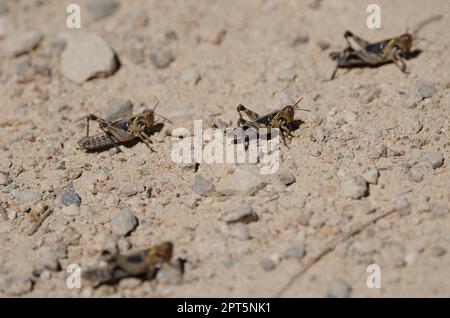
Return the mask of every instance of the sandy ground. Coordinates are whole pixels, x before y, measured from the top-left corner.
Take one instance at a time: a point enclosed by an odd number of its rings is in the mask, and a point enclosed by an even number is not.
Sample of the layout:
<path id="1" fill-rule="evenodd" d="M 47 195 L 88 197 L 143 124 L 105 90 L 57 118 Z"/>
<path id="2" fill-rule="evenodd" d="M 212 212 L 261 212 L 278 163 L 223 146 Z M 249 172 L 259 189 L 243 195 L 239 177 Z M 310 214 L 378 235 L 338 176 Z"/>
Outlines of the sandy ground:
<path id="1" fill-rule="evenodd" d="M 366 28 L 366 5 L 374 1 L 271 1 L 253 0 L 201 1 L 122 1 L 113 15 L 95 20 L 89 15 L 85 1 L 81 1 L 83 30 L 93 32 L 105 39 L 118 55 L 122 67 L 112 76 L 90 80 L 80 85 L 67 80 L 62 74 L 59 52 L 48 47 L 59 31 L 65 31 L 66 5 L 75 1 L 0 1 L 4 29 L 0 47 L 15 37 L 15 32 L 39 30 L 45 37 L 36 49 L 16 58 L 0 52 L 0 199 L 7 217 L 0 219 L 0 296 L 57 297 L 122 296 L 167 297 L 271 297 L 330 243 L 343 237 L 349 230 L 388 211 L 395 211 L 340 243 L 299 277 L 282 296 L 305 297 L 345 296 L 356 297 L 450 297 L 450 197 L 449 144 L 450 63 L 449 54 L 450 4 L 447 0 L 381 1 L 382 28 L 376 31 Z M 196 173 L 212 180 L 215 185 L 235 171 L 253 171 L 251 165 L 201 164 L 197 172 L 191 166 L 174 164 L 170 159 L 171 140 L 167 133 L 169 124 L 152 138 L 156 152 L 150 152 L 142 142 L 129 147 L 121 146 L 122 152 L 86 153 L 75 148 L 86 129 L 82 117 L 91 112 L 105 117 L 110 102 L 123 97 L 132 100 L 135 113 L 159 100 L 158 113 L 188 127 L 199 118 L 233 127 L 237 119 L 236 106 L 241 103 L 262 114 L 304 96 L 301 106 L 312 111 L 295 113 L 303 122 L 288 148 L 281 147 L 281 166 L 293 174 L 297 180 L 287 187 L 271 181 L 253 196 L 199 196 L 192 191 Z M 82 269 L 98 265 L 102 249 L 125 251 L 169 240 L 174 243 L 174 256 L 187 259 L 182 281 L 157 280 L 142 282 L 128 278 L 117 286 L 105 286 L 95 289 L 84 281 L 80 290 L 66 287 L 67 265 L 79 264 Z M 374 41 L 401 34 L 419 22 L 440 12 L 445 18 L 424 28 L 414 46 L 423 52 L 407 62 L 410 75 L 402 74 L 395 65 L 340 72 L 336 81 L 327 81 L 334 68 L 328 52 L 345 48 L 343 34 L 346 29 Z M 249 203 L 260 219 L 241 228 L 248 237 L 237 238 L 226 231 L 221 215 L 243 203 Z M 343 181 L 370 168 L 377 174 L 365 197 L 352 199 L 343 197 Z M 111 232 L 111 216 L 127 207 L 138 218 L 138 226 L 127 236 Z M 155 49 L 170 49 L 176 58 L 167 68 L 156 69 L 149 56 Z M 62 207 L 61 194 L 71 183 L 81 199 L 81 207 Z M 367 265 L 374 263 L 381 267 L 381 288 L 367 288 Z M 27 233 L 42 213 L 45 204 L 54 210 L 32 236 Z M 420 97 L 417 88 L 425 82 L 436 88 L 428 99 Z M 202 76 L 197 84 L 182 79 L 192 67 Z M 50 77 L 32 73 L 36 64 L 51 69 Z M 38 275 L 31 275 L 42 261 L 47 268 Z M 318 43 L 328 43 L 330 48 L 322 49 Z"/>

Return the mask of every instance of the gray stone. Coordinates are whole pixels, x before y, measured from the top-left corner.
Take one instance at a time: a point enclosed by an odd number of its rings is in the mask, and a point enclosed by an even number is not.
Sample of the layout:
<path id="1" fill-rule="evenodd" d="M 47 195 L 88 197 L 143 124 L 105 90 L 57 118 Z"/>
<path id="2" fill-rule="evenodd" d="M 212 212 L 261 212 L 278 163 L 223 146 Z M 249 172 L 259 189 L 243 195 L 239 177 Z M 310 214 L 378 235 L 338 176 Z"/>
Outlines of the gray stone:
<path id="1" fill-rule="evenodd" d="M 199 72 L 196 68 L 190 68 L 183 72 L 183 73 L 181 76 L 181 80 L 192 85 L 196 85 L 201 79 L 201 76 Z"/>
<path id="2" fill-rule="evenodd" d="M 297 76 L 295 70 L 291 68 L 287 68 L 280 71 L 277 76 L 277 79 L 281 81 L 293 81 Z"/>
<path id="3" fill-rule="evenodd" d="M 66 189 L 62 191 L 60 195 L 62 204 L 65 206 L 76 205 L 76 206 L 80 206 L 81 202 L 81 199 L 78 193 L 74 192 L 73 188 L 71 185 L 66 188 Z"/>
<path id="4" fill-rule="evenodd" d="M 116 99 L 110 102 L 106 111 L 106 119 L 111 121 L 123 118 L 126 118 L 131 116 L 133 111 L 133 105 L 131 101 L 128 99 L 122 98 L 120 99 Z"/>
<path id="5" fill-rule="evenodd" d="M 296 179 L 295 175 L 290 171 L 287 169 L 283 169 L 285 168 L 281 169 L 280 170 L 277 174 L 278 180 L 283 184 L 287 186 L 292 184 L 295 183 Z"/>
<path id="6" fill-rule="evenodd" d="M 254 222 L 258 220 L 258 216 L 257 215 L 254 211 L 252 206 L 250 204 L 244 203 L 238 205 L 230 210 L 225 212 L 219 219 L 229 224 L 235 223 L 239 223 L 238 222 L 247 224 L 251 222 Z"/>
<path id="7" fill-rule="evenodd" d="M 225 177 L 220 180 L 216 187 L 217 192 L 224 195 L 231 196 L 251 196 L 256 194 L 259 190 L 265 186 L 265 181 L 260 177 L 256 174 L 249 171 L 240 171 L 232 173 L 234 174 Z"/>
<path id="8" fill-rule="evenodd" d="M 430 98 L 434 95 L 435 95 L 437 91 L 435 85 L 432 83 L 424 81 L 419 81 L 418 83 L 417 81 L 416 87 L 418 94 L 423 98 Z"/>
<path id="9" fill-rule="evenodd" d="M 250 240 L 251 237 L 250 236 L 249 231 L 246 225 L 242 223 L 234 223 L 229 226 L 229 234 L 234 237 L 240 240 L 245 241 Z"/>
<path id="10" fill-rule="evenodd" d="M 444 247 L 440 246 L 433 246 L 431 250 L 433 256 L 438 257 L 440 257 L 446 254 L 447 252 L 447 251 Z"/>
<path id="11" fill-rule="evenodd" d="M 16 34 L 11 34 L 7 39 L 4 45 L 4 49 L 8 55 L 13 56 L 17 56 L 28 53 L 39 45 L 43 38 L 43 34 L 37 30 L 30 30 L 32 31 L 20 32 Z"/>
<path id="12" fill-rule="evenodd" d="M 103 18 L 113 14 L 118 8 L 120 3 L 116 0 L 89 0 L 87 4 L 87 8 L 91 16 L 97 19 Z"/>
<path id="13" fill-rule="evenodd" d="M 21 191 L 15 189 L 11 191 L 11 194 L 18 200 L 20 205 L 25 205 L 30 206 L 35 204 L 41 201 L 42 197 L 42 194 L 37 192 L 31 191 Z"/>
<path id="14" fill-rule="evenodd" d="M 168 67 L 175 59 L 175 55 L 170 50 L 166 49 L 158 49 L 153 51 L 150 55 L 150 59 L 155 67 L 158 69 L 162 69 Z"/>
<path id="15" fill-rule="evenodd" d="M 200 174 L 196 174 L 194 178 L 193 189 L 194 192 L 200 195 L 205 196 L 214 192 L 214 186 L 212 182 L 204 177 Z"/>
<path id="16" fill-rule="evenodd" d="M 366 167 L 362 172 L 362 177 L 370 184 L 376 184 L 378 183 L 379 173 L 378 169 L 374 166 L 368 166 L 370 167 Z"/>
<path id="17" fill-rule="evenodd" d="M 138 223 L 137 219 L 131 211 L 127 209 L 122 209 L 114 214 L 110 220 L 110 224 L 112 233 L 122 236 L 126 236 L 137 227 Z"/>
<path id="18" fill-rule="evenodd" d="M 292 245 L 289 247 L 287 249 L 284 254 L 285 257 L 288 258 L 292 258 L 301 259 L 305 256 L 306 252 L 304 245 L 300 244 L 295 244 L 297 245 Z"/>
<path id="19" fill-rule="evenodd" d="M 348 282 L 341 278 L 336 278 L 329 284 L 328 288 L 327 297 L 336 298 L 347 298 L 350 296 L 352 289 L 351 285 Z"/>
<path id="20" fill-rule="evenodd" d="M 67 40 L 67 45 L 61 56 L 61 69 L 64 76 L 74 82 L 80 84 L 88 80 L 99 77 L 105 77 L 113 74 L 118 69 L 118 62 L 115 53 L 106 41 L 96 34 L 82 31 L 77 32 L 62 32 L 60 35 Z"/>
<path id="21" fill-rule="evenodd" d="M 362 177 L 358 175 L 357 176 L 345 177 L 343 181 L 341 183 L 341 193 L 342 197 L 352 199 L 359 199 L 367 195 L 368 194 L 368 190 L 367 181 Z"/>
<path id="22" fill-rule="evenodd" d="M 421 160 L 424 164 L 426 166 L 435 169 L 440 167 L 443 165 L 443 161 L 444 159 L 442 154 L 438 152 L 426 152 L 421 155 Z"/>
<path id="23" fill-rule="evenodd" d="M 276 268 L 276 264 L 274 263 L 272 259 L 268 258 L 265 258 L 260 261 L 260 265 L 264 271 L 269 272 L 267 271 L 271 271 Z"/>
<path id="24" fill-rule="evenodd" d="M 49 249 L 43 249 L 39 254 L 38 259 L 34 267 L 33 272 L 34 275 L 38 276 L 45 270 L 54 271 L 58 271 L 60 268 L 59 259 L 58 261 L 58 256 L 56 253 Z"/>
<path id="25" fill-rule="evenodd" d="M 31 291 L 33 287 L 33 282 L 31 278 L 27 276 L 23 275 L 12 275 L 14 276 L 0 277 L 0 288 L 6 295 L 11 296 L 19 296 L 27 293 Z"/>
<path id="26" fill-rule="evenodd" d="M 158 272 L 156 278 L 160 284 L 169 285 L 178 285 L 182 283 L 183 279 L 182 265 L 182 261 L 180 260 L 175 264 L 164 264 L 160 270 Z"/>

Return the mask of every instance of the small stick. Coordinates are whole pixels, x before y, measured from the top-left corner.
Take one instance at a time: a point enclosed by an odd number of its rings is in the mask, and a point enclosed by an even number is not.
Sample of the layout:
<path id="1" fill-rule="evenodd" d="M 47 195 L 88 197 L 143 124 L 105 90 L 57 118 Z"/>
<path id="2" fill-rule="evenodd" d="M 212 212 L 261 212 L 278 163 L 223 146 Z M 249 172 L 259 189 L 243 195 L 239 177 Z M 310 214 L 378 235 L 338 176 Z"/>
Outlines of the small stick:
<path id="1" fill-rule="evenodd" d="M 330 253 L 335 250 L 338 244 L 355 236 L 360 233 L 366 228 L 377 221 L 390 215 L 398 211 L 396 208 L 390 210 L 383 213 L 378 216 L 374 217 L 370 220 L 365 223 L 361 224 L 350 230 L 340 238 L 332 242 L 327 246 L 318 254 L 309 261 L 305 265 L 302 269 L 293 275 L 289 280 L 274 296 L 274 298 L 280 297 L 288 290 L 293 286 L 294 282 L 304 275 L 312 266 L 319 262 L 322 258 Z"/>
<path id="2" fill-rule="evenodd" d="M 4 221 L 8 221 L 8 217 L 7 212 L 2 206 L 0 203 L 0 214 L 4 219 Z"/>
<path id="3" fill-rule="evenodd" d="M 48 208 L 50 207 L 46 206 L 45 210 L 39 217 L 34 224 L 32 228 L 28 231 L 28 235 L 30 236 L 34 234 L 45 220 L 53 211 L 53 208 Z"/>

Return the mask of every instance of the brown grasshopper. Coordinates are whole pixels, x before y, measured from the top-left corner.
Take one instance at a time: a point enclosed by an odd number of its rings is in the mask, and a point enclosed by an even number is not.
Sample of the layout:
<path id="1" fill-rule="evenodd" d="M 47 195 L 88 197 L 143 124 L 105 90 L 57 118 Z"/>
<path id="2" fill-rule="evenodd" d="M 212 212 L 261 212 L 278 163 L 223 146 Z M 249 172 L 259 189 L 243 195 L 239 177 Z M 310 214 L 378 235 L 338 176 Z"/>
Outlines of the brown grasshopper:
<path id="1" fill-rule="evenodd" d="M 408 73 L 405 60 L 413 56 L 411 51 L 413 40 L 418 32 L 422 28 L 427 24 L 442 18 L 442 16 L 434 16 L 418 24 L 415 31 L 411 33 L 406 33 L 399 36 L 383 40 L 375 43 L 371 43 L 359 37 L 348 31 L 344 32 L 344 37 L 347 43 L 347 47 L 343 51 L 331 52 L 329 57 L 337 63 L 330 80 L 334 79 L 339 68 L 345 68 L 350 69 L 356 67 L 376 67 L 384 64 L 393 63 L 404 73 Z M 352 47 L 352 42 L 357 45 Z"/>
<path id="2" fill-rule="evenodd" d="M 249 128 L 253 128 L 257 131 L 261 128 L 267 128 L 269 133 L 270 133 L 271 128 L 275 128 L 280 129 L 281 134 L 280 135 L 282 139 L 284 145 L 288 148 L 286 141 L 286 138 L 291 138 L 294 136 L 290 133 L 293 129 L 294 117 L 295 110 L 301 110 L 308 111 L 310 110 L 302 109 L 298 108 L 298 105 L 303 98 L 301 98 L 293 105 L 288 105 L 278 110 L 273 111 L 267 115 L 261 116 L 255 112 L 251 111 L 241 104 L 237 108 L 240 117 L 237 122 L 237 125 L 245 130 Z M 243 112 L 251 121 L 244 119 L 241 112 Z"/>
<path id="3" fill-rule="evenodd" d="M 125 143 L 138 138 L 151 150 L 154 151 L 150 144 L 151 142 L 149 134 L 151 129 L 154 125 L 155 119 L 155 110 L 159 103 L 158 101 L 153 109 L 146 109 L 136 116 L 126 119 L 122 119 L 112 122 L 101 118 L 93 114 L 86 116 L 87 123 L 86 130 L 86 136 L 82 138 L 78 141 L 78 147 L 85 150 L 90 151 L 100 150 L 114 146 L 119 152 L 120 150 L 118 146 L 121 143 Z M 89 137 L 89 122 L 92 120 L 97 121 L 103 133 Z"/>
<path id="4" fill-rule="evenodd" d="M 165 242 L 146 249 L 125 255 L 121 254 L 110 255 L 110 254 L 106 252 L 102 253 L 106 261 L 106 266 L 92 269 L 83 272 L 83 278 L 89 281 L 97 282 L 97 286 L 103 284 L 112 284 L 117 282 L 124 278 L 134 277 L 143 279 L 152 280 L 161 266 L 165 263 L 169 263 L 171 261 L 173 252 L 173 243 L 169 242 Z"/>

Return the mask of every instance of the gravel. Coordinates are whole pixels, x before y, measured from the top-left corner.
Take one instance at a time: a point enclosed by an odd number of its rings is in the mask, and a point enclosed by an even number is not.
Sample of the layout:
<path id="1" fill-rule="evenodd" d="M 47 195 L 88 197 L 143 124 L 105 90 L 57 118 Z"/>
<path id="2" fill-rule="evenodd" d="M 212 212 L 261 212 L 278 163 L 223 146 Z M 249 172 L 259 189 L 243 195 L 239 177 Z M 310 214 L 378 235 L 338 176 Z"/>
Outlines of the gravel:
<path id="1" fill-rule="evenodd" d="M 352 288 L 350 284 L 345 280 L 341 278 L 337 278 L 332 281 L 331 282 L 328 287 L 327 297 L 334 298 L 349 298 L 352 291 Z"/>
<path id="2" fill-rule="evenodd" d="M 67 39 L 67 45 L 61 56 L 61 71 L 66 78 L 76 83 L 80 84 L 94 78 L 101 77 L 106 77 L 115 73 L 119 66 L 115 53 L 106 41 L 96 34 L 82 31 L 73 33 L 65 32 L 60 34 L 63 38 Z"/>
<path id="3" fill-rule="evenodd" d="M 111 121 L 123 118 L 127 118 L 131 116 L 133 111 L 133 105 L 131 101 L 131 100 L 124 98 L 119 98 L 121 99 L 116 99 L 110 102 L 108 105 L 106 112 L 106 119 Z"/>
<path id="4" fill-rule="evenodd" d="M 416 87 L 417 93 L 423 98 L 430 98 L 434 96 L 436 94 L 437 90 L 434 84 L 429 82 L 423 81 L 419 81 L 418 83 L 417 81 Z"/>
<path id="5" fill-rule="evenodd" d="M 350 199 L 359 199 L 367 195 L 368 194 L 368 190 L 367 181 L 362 177 L 358 175 L 355 176 L 345 177 L 341 183 L 341 193 L 342 197 Z"/>
<path id="6" fill-rule="evenodd" d="M 172 52 L 171 50 L 165 49 L 157 49 L 150 53 L 150 59 L 155 67 L 158 69 L 162 69 L 166 68 L 175 60 L 175 56 Z"/>
<path id="7" fill-rule="evenodd" d="M 61 201 L 64 206 L 68 206 L 73 205 L 80 206 L 81 202 L 81 199 L 78 193 L 74 192 L 73 188 L 70 184 L 66 189 L 62 191 L 60 195 Z"/>
<path id="8" fill-rule="evenodd" d="M 211 181 L 200 174 L 196 174 L 194 178 L 193 189 L 194 192 L 200 195 L 205 196 L 211 194 L 215 191 L 213 183 Z"/>
<path id="9" fill-rule="evenodd" d="M 249 171 L 240 171 L 232 173 L 234 174 L 225 177 L 220 180 L 216 187 L 217 192 L 223 195 L 230 196 L 252 196 L 256 194 L 259 190 L 265 186 L 265 181 L 260 177 L 256 174 Z"/>
<path id="10" fill-rule="evenodd" d="M 87 4 L 87 8 L 90 15 L 96 19 L 98 19 L 106 17 L 111 15 L 117 10 L 119 6 L 119 2 L 116 0 L 89 0 Z"/>
<path id="11" fill-rule="evenodd" d="M 138 224 L 138 220 L 132 212 L 128 209 L 122 209 L 114 214 L 111 218 L 110 225 L 112 233 L 121 236 L 126 236 L 136 228 Z"/>
<path id="12" fill-rule="evenodd" d="M 444 159 L 442 154 L 439 152 L 426 152 L 421 155 L 421 160 L 425 166 L 430 167 L 434 169 L 441 167 L 443 164 Z"/>

